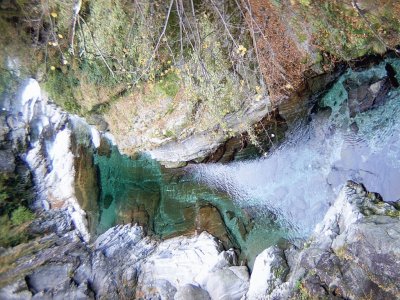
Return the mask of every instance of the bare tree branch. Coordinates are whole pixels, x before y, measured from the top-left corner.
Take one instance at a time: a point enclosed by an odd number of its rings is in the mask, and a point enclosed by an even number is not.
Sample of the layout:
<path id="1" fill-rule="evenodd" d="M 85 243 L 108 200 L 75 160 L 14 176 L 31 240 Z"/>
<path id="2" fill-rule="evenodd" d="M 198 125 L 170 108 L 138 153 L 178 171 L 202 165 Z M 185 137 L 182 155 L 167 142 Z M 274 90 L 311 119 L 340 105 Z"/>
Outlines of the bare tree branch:
<path id="1" fill-rule="evenodd" d="M 356 1 L 357 0 L 352 0 L 352 5 L 353 7 L 364 21 L 365 21 L 367 25 L 376 38 L 388 49 L 390 49 L 394 51 L 399 54 L 400 54 L 400 50 L 394 48 L 389 46 L 374 29 L 372 25 L 365 15 L 363 11 L 360 8 Z"/>
<path id="2" fill-rule="evenodd" d="M 114 73 L 110 67 L 96 43 L 93 35 L 85 21 L 82 17 L 79 17 L 79 18 L 87 27 L 93 42 L 93 44 L 98 52 L 101 58 L 105 64 L 113 78 L 115 78 L 115 74 Z"/>
<path id="3" fill-rule="evenodd" d="M 72 55 L 74 55 L 74 43 L 75 29 L 79 13 L 80 13 L 81 8 L 82 0 L 74 0 L 73 10 L 73 14 L 71 23 L 69 41 L 69 50 Z"/>

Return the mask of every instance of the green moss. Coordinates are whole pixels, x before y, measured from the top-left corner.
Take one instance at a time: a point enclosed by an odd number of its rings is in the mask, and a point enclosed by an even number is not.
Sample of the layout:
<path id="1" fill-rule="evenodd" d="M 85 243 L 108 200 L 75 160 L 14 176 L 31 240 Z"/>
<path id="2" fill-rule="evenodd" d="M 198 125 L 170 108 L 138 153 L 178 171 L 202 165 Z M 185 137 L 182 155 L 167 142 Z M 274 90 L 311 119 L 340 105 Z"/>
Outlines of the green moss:
<path id="1" fill-rule="evenodd" d="M 0 69 L 0 97 L 5 91 L 9 90 L 11 85 L 12 85 L 13 79 L 13 75 L 8 70 L 1 68 Z"/>
<path id="2" fill-rule="evenodd" d="M 34 219 L 34 214 L 25 207 L 20 206 L 15 210 L 13 211 L 11 219 L 6 215 L 0 216 L 0 246 L 5 247 L 13 247 L 21 243 L 26 242 L 33 237 L 26 230 L 26 224 Z"/>
<path id="3" fill-rule="evenodd" d="M 24 228 L 24 224 L 32 220 L 34 216 L 27 207 L 32 197 L 32 192 L 30 189 L 30 182 L 12 174 L 1 173 L 0 176 L 0 246 L 7 247 L 16 245 L 22 242 L 27 241 L 30 237 Z"/>
<path id="4" fill-rule="evenodd" d="M 400 217 L 400 211 L 398 210 L 388 210 L 386 213 L 386 215 L 391 217 L 398 218 Z"/>
<path id="5" fill-rule="evenodd" d="M 59 68 L 53 71 L 49 71 L 47 75 L 47 79 L 44 85 L 45 90 L 49 93 L 50 98 L 56 103 L 68 111 L 74 113 L 82 113 L 80 105 L 77 102 L 74 96 L 74 91 L 79 88 L 79 79 L 77 78 L 71 73 L 64 74 Z"/>
<path id="6" fill-rule="evenodd" d="M 377 53 L 381 54 L 387 51 L 386 46 L 376 37 L 377 33 L 388 44 L 393 44 L 394 37 L 400 33 L 399 20 L 395 17 L 396 13 L 390 5 L 376 9 L 371 8 L 363 12 L 365 19 L 349 4 L 338 1 L 324 1 L 316 3 L 306 0 L 309 4 L 303 6 L 302 14 L 311 26 L 314 36 L 316 44 L 325 52 L 327 52 L 342 60 L 350 60 L 372 53 Z"/>
<path id="7" fill-rule="evenodd" d="M 171 72 L 170 72 L 163 78 L 164 79 L 156 84 L 160 86 L 159 87 L 167 96 L 172 98 L 175 97 L 178 92 L 180 87 L 179 84 L 180 80 L 176 74 Z"/>
<path id="8" fill-rule="evenodd" d="M 117 83 L 122 78 L 116 78 L 111 75 L 110 72 L 104 62 L 98 59 L 84 59 L 79 63 L 79 67 L 81 74 L 82 72 L 81 76 L 85 76 L 89 83 L 96 85 L 110 86 L 111 87 Z M 72 82 L 79 80 L 75 78 Z"/>
<path id="9" fill-rule="evenodd" d="M 281 278 L 285 273 L 286 269 L 282 266 L 281 266 L 277 268 L 273 270 L 273 271 L 275 278 Z"/>
<path id="10" fill-rule="evenodd" d="M 311 4 L 311 0 L 299 0 L 299 3 L 304 6 L 309 6 Z"/>
<path id="11" fill-rule="evenodd" d="M 306 41 L 307 39 L 307 35 L 303 33 L 298 33 L 297 36 L 299 40 L 300 43 L 302 43 Z"/>
<path id="12" fill-rule="evenodd" d="M 176 133 L 175 132 L 171 130 L 167 130 L 164 135 L 166 137 L 175 137 L 176 135 Z"/>

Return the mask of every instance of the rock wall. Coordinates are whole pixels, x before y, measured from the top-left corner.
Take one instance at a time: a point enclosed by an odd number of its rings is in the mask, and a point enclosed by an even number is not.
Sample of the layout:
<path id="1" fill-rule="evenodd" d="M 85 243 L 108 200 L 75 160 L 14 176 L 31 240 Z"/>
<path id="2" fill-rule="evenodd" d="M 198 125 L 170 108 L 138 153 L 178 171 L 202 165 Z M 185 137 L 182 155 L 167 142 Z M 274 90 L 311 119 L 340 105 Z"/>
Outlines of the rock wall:
<path id="1" fill-rule="evenodd" d="M 35 230 L 52 231 L 53 220 L 56 215 L 58 232 L 53 232 L 36 241 L 9 250 L 1 254 L 2 259 L 14 258 L 17 267 L 4 269 L 0 277 L 0 298 L 5 299 L 119 299 L 123 298 L 136 299 L 192 299 L 197 296 L 201 299 L 240 299 L 247 292 L 249 275 L 246 266 L 237 266 L 237 258 L 234 250 L 224 251 L 219 241 L 206 232 L 196 236 L 178 237 L 162 242 L 146 237 L 141 227 L 129 225 L 115 227 L 98 237 L 93 244 L 87 245 L 79 239 L 77 230 L 73 229 L 72 221 L 66 211 L 59 212 L 55 215 L 47 215 L 40 220 L 41 226 L 34 226 Z"/>
<path id="2" fill-rule="evenodd" d="M 291 248 L 284 250 L 275 247 L 267 249 L 257 257 L 247 295 L 247 299 L 398 299 L 400 293 L 399 274 L 400 250 L 400 218 L 399 203 L 389 203 L 383 202 L 379 195 L 366 191 L 362 185 L 349 181 L 343 189 L 336 201 L 329 210 L 324 219 L 316 228 L 314 234 L 302 249 Z"/>
<path id="3" fill-rule="evenodd" d="M 24 161 L 32 172 L 35 189 L 34 199 L 30 206 L 36 211 L 67 208 L 76 228 L 78 228 L 82 238 L 86 241 L 90 239 L 86 215 L 83 209 L 89 204 L 96 205 L 98 187 L 96 182 L 97 178 L 91 154 L 98 145 L 99 133 L 94 129 L 87 125 L 83 119 L 68 114 L 53 104 L 49 103 L 45 95 L 43 95 L 37 80 L 29 79 L 23 82 L 15 96 L 11 98 L 9 103 L 3 104 L 3 110 L 6 115 L 7 124 L 3 125 L 9 130 L 8 138 L 12 143 L 12 155 Z M 88 150 L 82 152 L 82 148 Z"/>

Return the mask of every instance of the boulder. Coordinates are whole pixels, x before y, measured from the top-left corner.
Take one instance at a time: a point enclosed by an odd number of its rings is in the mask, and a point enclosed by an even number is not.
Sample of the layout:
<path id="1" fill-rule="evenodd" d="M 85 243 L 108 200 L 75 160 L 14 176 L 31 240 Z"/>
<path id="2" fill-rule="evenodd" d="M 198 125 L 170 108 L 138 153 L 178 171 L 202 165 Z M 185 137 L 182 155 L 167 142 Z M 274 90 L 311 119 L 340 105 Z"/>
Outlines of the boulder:
<path id="1" fill-rule="evenodd" d="M 174 296 L 174 300 L 185 300 L 189 299 L 198 300 L 210 300 L 210 297 L 208 293 L 204 290 L 197 286 L 190 284 L 185 284 L 187 285 L 180 286 L 176 292 Z"/>
<path id="2" fill-rule="evenodd" d="M 265 250 L 257 256 L 253 266 L 253 270 L 251 276 L 249 287 L 247 294 L 248 299 L 257 299 L 261 298 L 265 295 L 269 294 L 278 286 L 284 282 L 289 270 L 283 250 L 279 249 L 279 248 L 275 246 L 269 248 Z"/>
<path id="3" fill-rule="evenodd" d="M 174 292 L 171 286 L 177 291 L 183 286 L 191 285 L 200 287 L 208 292 L 212 299 L 239 299 L 245 294 L 248 284 L 248 272 L 246 267 L 230 268 L 237 263 L 236 254 L 232 251 L 224 251 L 218 241 L 205 231 L 199 235 L 191 237 L 179 237 L 164 241 L 157 248 L 146 260 L 140 267 L 140 273 L 138 278 L 137 297 L 147 295 L 151 298 L 158 298 L 161 294 L 173 296 Z"/>

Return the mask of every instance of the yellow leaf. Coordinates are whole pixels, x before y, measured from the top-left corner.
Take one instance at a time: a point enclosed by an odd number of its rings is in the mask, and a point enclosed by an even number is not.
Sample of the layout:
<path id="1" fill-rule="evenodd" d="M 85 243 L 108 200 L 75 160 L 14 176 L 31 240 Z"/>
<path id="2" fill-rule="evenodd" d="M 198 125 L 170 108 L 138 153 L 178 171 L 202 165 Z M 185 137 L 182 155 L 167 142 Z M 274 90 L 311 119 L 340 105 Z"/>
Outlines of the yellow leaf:
<path id="1" fill-rule="evenodd" d="M 59 15 L 55 12 L 51 12 L 51 16 L 54 18 L 57 18 L 58 16 Z"/>
<path id="2" fill-rule="evenodd" d="M 51 66 L 50 69 L 53 71 L 56 69 L 55 66 Z"/>
<path id="3" fill-rule="evenodd" d="M 289 83 L 288 82 L 285 86 L 286 89 L 293 89 L 293 86 Z"/>
<path id="4" fill-rule="evenodd" d="M 58 37 L 61 39 L 63 39 L 63 35 L 62 34 L 58 34 Z"/>

